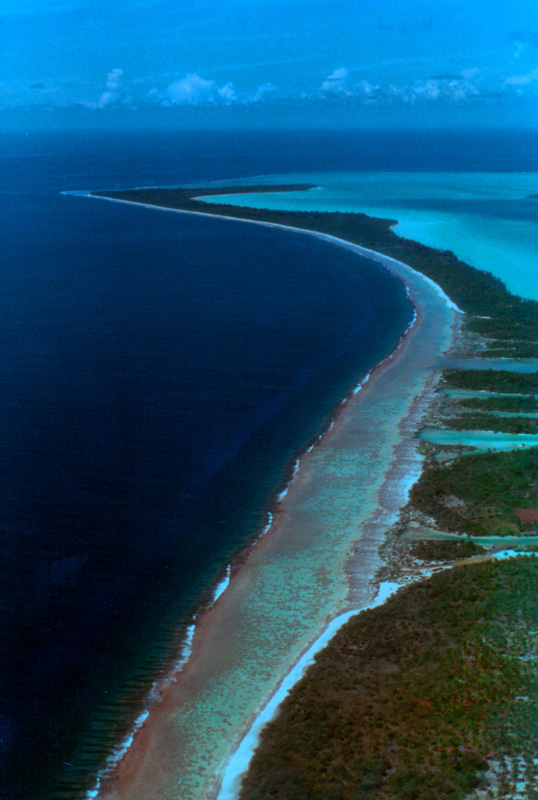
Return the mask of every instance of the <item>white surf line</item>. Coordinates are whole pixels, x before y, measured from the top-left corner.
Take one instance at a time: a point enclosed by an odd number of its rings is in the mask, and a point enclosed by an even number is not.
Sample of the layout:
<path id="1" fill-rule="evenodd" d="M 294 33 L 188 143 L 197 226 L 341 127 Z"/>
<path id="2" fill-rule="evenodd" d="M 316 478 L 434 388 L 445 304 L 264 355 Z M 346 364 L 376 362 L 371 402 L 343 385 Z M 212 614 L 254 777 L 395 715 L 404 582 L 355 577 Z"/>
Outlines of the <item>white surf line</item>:
<path id="1" fill-rule="evenodd" d="M 97 195 L 90 192 L 82 196 L 103 200 L 157 210 L 185 214 L 191 214 L 204 217 L 221 219 L 238 222 L 244 222 L 311 235 L 317 238 L 338 244 L 379 263 L 390 271 L 391 267 L 407 270 L 426 281 L 452 310 L 460 314 L 464 313 L 434 280 L 407 264 L 391 257 L 341 238 L 310 229 L 266 221 L 200 211 L 181 209 Z"/>
<path id="2" fill-rule="evenodd" d="M 153 683 L 146 697 L 143 709 L 136 718 L 131 728 L 121 741 L 114 747 L 105 760 L 104 764 L 99 770 L 94 781 L 92 788 L 86 791 L 81 800 L 97 800 L 100 796 L 102 785 L 112 774 L 129 750 L 137 734 L 144 725 L 150 714 L 152 706 L 161 701 L 163 690 L 176 679 L 176 675 L 180 672 L 189 659 L 192 652 L 192 645 L 195 629 L 195 621 L 187 627 L 185 639 L 182 645 L 180 657 L 173 666 L 168 676 Z"/>
<path id="3" fill-rule="evenodd" d="M 274 517 L 271 511 L 267 511 L 267 520 L 266 524 L 259 535 L 255 541 L 257 541 L 256 542 L 266 534 L 270 529 L 272 525 Z"/>
<path id="4" fill-rule="evenodd" d="M 218 600 L 224 592 L 230 583 L 231 568 L 228 564 L 224 578 L 219 582 L 215 589 L 211 606 L 215 605 Z"/>
<path id="5" fill-rule="evenodd" d="M 369 380 L 373 372 L 377 370 L 393 359 L 398 352 L 407 334 L 414 326 L 418 318 L 418 316 L 415 305 L 413 303 L 413 315 L 411 320 L 403 332 L 394 350 L 390 353 L 380 362 L 371 369 L 361 380 L 357 385 L 352 392 L 353 396 L 357 394 L 366 384 Z M 411 301 L 409 288 L 406 284 L 406 294 L 411 303 Z M 343 405 L 348 401 L 345 397 L 341 404 Z"/>
<path id="6" fill-rule="evenodd" d="M 258 746 L 261 730 L 276 714 L 281 704 L 292 688 L 303 676 L 306 670 L 314 661 L 316 654 L 326 647 L 330 641 L 342 626 L 352 617 L 364 610 L 376 607 L 382 604 L 402 586 L 392 582 L 384 582 L 380 584 L 378 592 L 374 600 L 363 608 L 351 610 L 340 615 L 331 621 L 322 633 L 307 650 L 283 679 L 274 693 L 256 717 L 251 726 L 236 749 L 225 763 L 222 773 L 222 779 L 216 800 L 236 800 L 239 792 L 242 779 L 247 770 L 254 752 Z"/>

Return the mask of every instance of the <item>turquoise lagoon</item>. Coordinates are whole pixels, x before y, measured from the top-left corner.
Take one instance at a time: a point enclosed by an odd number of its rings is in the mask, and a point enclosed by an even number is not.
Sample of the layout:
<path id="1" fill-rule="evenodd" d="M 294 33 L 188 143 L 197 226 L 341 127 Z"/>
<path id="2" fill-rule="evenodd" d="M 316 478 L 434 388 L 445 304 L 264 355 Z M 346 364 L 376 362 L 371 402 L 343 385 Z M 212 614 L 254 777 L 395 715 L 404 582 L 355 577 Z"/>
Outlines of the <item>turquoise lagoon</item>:
<path id="1" fill-rule="evenodd" d="M 535 397 L 537 396 L 532 394 L 512 393 L 499 393 L 480 390 L 471 390 L 457 389 L 443 388 L 438 391 L 438 393 L 450 399 L 473 399 L 502 398 L 512 398 Z"/>
<path id="2" fill-rule="evenodd" d="M 305 182 L 318 187 L 307 191 L 265 195 L 222 197 L 223 201 L 234 205 L 291 210 L 361 212 L 374 216 L 398 220 L 395 233 L 439 249 L 450 249 L 461 259 L 500 278 L 511 292 L 530 299 L 538 299 L 538 173 L 428 172 L 348 172 L 344 173 L 306 173 L 257 177 L 241 182 L 246 185 Z"/>

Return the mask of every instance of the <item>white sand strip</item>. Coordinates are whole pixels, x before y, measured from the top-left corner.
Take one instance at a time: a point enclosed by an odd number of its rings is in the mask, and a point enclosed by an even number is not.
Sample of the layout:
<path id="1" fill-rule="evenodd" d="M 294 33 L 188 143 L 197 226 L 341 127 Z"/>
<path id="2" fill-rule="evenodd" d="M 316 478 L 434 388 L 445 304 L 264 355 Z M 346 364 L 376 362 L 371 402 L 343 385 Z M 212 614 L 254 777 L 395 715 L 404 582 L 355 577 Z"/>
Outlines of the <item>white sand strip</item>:
<path id="1" fill-rule="evenodd" d="M 261 730 L 276 714 L 280 705 L 293 687 L 303 676 L 307 668 L 314 663 L 316 654 L 325 648 L 340 628 L 351 618 L 365 609 L 356 609 L 344 613 L 333 619 L 320 636 L 309 648 L 284 678 L 271 698 L 260 712 L 237 748 L 225 764 L 218 800 L 235 800 L 239 793 L 241 781 L 248 768 L 251 759 L 258 744 Z M 387 582 L 380 584 L 378 593 L 373 602 L 363 608 L 373 608 L 380 605 L 399 588 L 399 584 Z"/>

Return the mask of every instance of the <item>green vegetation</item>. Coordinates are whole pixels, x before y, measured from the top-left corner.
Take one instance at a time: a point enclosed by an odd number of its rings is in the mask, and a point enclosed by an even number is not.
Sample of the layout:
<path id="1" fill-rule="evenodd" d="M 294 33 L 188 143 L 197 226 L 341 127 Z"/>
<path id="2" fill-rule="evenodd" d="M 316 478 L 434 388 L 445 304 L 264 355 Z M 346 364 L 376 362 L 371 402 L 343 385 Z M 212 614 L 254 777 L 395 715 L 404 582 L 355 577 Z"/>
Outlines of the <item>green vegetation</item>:
<path id="1" fill-rule="evenodd" d="M 531 341 L 527 342 L 518 341 L 514 342 L 507 341 L 504 346 L 489 346 L 480 354 L 484 357 L 507 358 L 515 357 L 524 358 L 538 358 L 538 342 Z"/>
<path id="2" fill-rule="evenodd" d="M 532 324 L 528 329 L 523 319 L 519 320 L 517 314 L 513 322 L 510 318 L 509 313 L 503 314 L 502 323 L 496 316 L 489 318 L 476 318 L 472 320 L 472 329 L 477 332 L 491 338 L 496 338 L 506 343 L 510 342 L 511 347 L 514 340 L 519 344 L 523 342 L 528 343 L 530 351 L 533 345 L 536 345 L 536 328 Z M 531 308 L 527 307 L 525 314 L 536 317 L 536 311 Z M 522 301 L 524 303 L 535 301 Z"/>
<path id="3" fill-rule="evenodd" d="M 538 402 L 534 396 L 525 396 L 523 397 L 491 397 L 482 399 L 478 398 L 457 399 L 457 403 L 456 408 L 463 407 L 479 411 L 519 412 L 524 413 L 533 413 L 538 412 Z"/>
<path id="4" fill-rule="evenodd" d="M 538 616 L 538 558 L 522 558 L 517 560 L 458 567 L 404 590 L 377 609 L 363 612 L 344 626 L 284 702 L 279 716 L 264 729 L 260 746 L 253 759 L 240 796 L 242 800 L 395 800 L 458 800 L 483 783 L 489 758 L 503 763 L 507 773 L 514 757 L 520 758 L 530 786 L 535 786 L 532 758 L 536 755 L 536 716 L 538 711 L 537 640 L 527 632 Z"/>
<path id="5" fill-rule="evenodd" d="M 487 552 L 484 548 L 470 540 L 459 541 L 455 540 L 420 540 L 418 541 L 413 541 L 410 547 L 410 555 L 415 558 L 427 561 L 453 561 L 472 557 L 478 555 L 483 555 Z"/>
<path id="6" fill-rule="evenodd" d="M 444 387 L 449 388 L 454 388 L 474 391 L 478 390 L 502 393 L 519 393 L 527 395 L 533 395 L 538 394 L 538 372 L 532 373 L 521 373 L 489 369 L 485 370 L 477 369 L 448 369 L 443 371 Z"/>
<path id="7" fill-rule="evenodd" d="M 501 453 L 491 453 L 461 457 L 447 465 L 432 466 L 426 470 L 411 491 L 411 505 L 434 518 L 440 529 L 465 533 L 476 536 L 499 535 L 517 535 L 523 527 L 512 509 L 519 507 L 538 507 L 538 448 Z"/>
<path id="8" fill-rule="evenodd" d="M 445 426 L 452 430 L 492 430 L 498 432 L 502 432 L 516 434 L 536 434 L 538 431 L 538 418 L 514 417 L 504 417 L 493 414 L 474 414 L 470 413 L 462 416 L 446 418 Z"/>

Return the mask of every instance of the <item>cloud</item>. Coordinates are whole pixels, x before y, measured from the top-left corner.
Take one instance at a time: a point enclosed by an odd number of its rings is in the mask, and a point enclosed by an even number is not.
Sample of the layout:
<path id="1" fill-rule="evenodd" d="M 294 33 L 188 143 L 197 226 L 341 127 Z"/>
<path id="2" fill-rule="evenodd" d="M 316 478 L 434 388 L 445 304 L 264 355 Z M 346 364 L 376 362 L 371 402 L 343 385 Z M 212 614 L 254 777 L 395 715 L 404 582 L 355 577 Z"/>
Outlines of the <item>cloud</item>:
<path id="1" fill-rule="evenodd" d="M 102 93 L 96 105 L 97 108 L 104 108 L 112 103 L 114 103 L 119 100 L 119 95 L 117 92 L 107 91 Z"/>
<path id="2" fill-rule="evenodd" d="M 383 85 L 364 79 L 352 85 L 349 83 L 347 69 L 337 70 L 322 83 L 322 92 L 325 97 L 332 95 L 342 98 L 353 98 L 367 105 L 385 106 L 400 103 L 411 104 L 423 102 L 448 101 L 458 102 L 480 95 L 481 74 L 477 68 L 471 68 L 452 74 L 439 75 L 400 84 L 392 83 Z"/>
<path id="3" fill-rule="evenodd" d="M 537 68 L 528 73 L 510 76 L 504 80 L 504 86 L 515 88 L 516 90 L 521 91 L 522 87 L 531 85 L 538 81 L 538 68 Z"/>
<path id="4" fill-rule="evenodd" d="M 270 83 L 262 84 L 250 93 L 237 90 L 231 81 L 219 87 L 215 80 L 202 78 L 198 73 L 190 73 L 184 77 L 171 83 L 165 90 L 160 91 L 156 88 L 152 89 L 145 98 L 149 101 L 157 102 L 164 107 L 182 106 L 231 105 L 257 103 L 264 99 L 267 95 L 276 91 L 276 87 Z"/>
<path id="5" fill-rule="evenodd" d="M 117 68 L 109 72 L 107 78 L 106 85 L 107 89 L 112 90 L 119 88 L 124 73 L 122 69 Z"/>
<path id="6" fill-rule="evenodd" d="M 250 94 L 246 96 L 246 102 L 252 103 L 256 103 L 262 100 L 268 94 L 275 92 L 277 88 L 274 84 L 270 83 L 266 83 L 259 86 L 254 93 Z"/>
<path id="7" fill-rule="evenodd" d="M 226 82 L 219 86 L 215 80 L 204 78 L 194 71 L 168 84 L 165 88 L 155 87 L 148 91 L 143 88 L 147 81 L 143 78 L 136 78 L 126 81 L 123 70 L 117 67 L 109 72 L 106 78 L 104 89 L 96 100 L 78 101 L 78 104 L 90 109 L 97 110 L 115 106 L 126 106 L 132 109 L 153 106 L 159 106 L 166 108 L 196 106 L 226 106 L 259 103 L 277 90 L 276 86 L 271 83 L 262 84 L 250 92 L 237 90 L 232 82 Z"/>
<path id="8" fill-rule="evenodd" d="M 512 34 L 511 38 L 514 44 L 514 51 L 513 56 L 517 61 L 529 48 L 538 48 L 538 33 L 534 31 L 520 31 Z"/>
<path id="9" fill-rule="evenodd" d="M 108 73 L 105 85 L 106 89 L 101 94 L 97 101 L 84 102 L 82 104 L 89 108 L 96 109 L 103 109 L 107 106 L 121 102 L 129 104 L 129 98 L 125 97 L 123 93 L 123 77 L 124 73 L 122 69 L 116 68 Z"/>
<path id="10" fill-rule="evenodd" d="M 220 102 L 226 104 L 234 103 L 238 96 L 233 84 L 228 82 L 220 88 L 214 80 L 206 80 L 196 73 L 192 73 L 172 83 L 159 95 L 163 105 L 174 106 L 213 104 Z"/>
<path id="11" fill-rule="evenodd" d="M 382 88 L 379 84 L 373 84 L 366 80 L 363 80 L 354 86 L 353 93 L 356 96 L 360 98 L 367 104 L 374 105 L 381 101 L 388 96 L 388 92 Z"/>
<path id="12" fill-rule="evenodd" d="M 410 103 L 422 101 L 435 101 L 442 100 L 455 102 L 464 101 L 472 97 L 480 96 L 480 89 L 478 84 L 479 72 L 474 70 L 466 70 L 458 76 L 442 78 L 432 78 L 415 81 L 402 88 Z"/>
<path id="13" fill-rule="evenodd" d="M 359 101 L 366 105 L 393 105 L 398 102 L 403 103 L 429 102 L 446 99 L 455 101 L 478 95 L 479 91 L 477 84 L 480 78 L 480 71 L 474 68 L 465 70 L 459 73 L 445 74 L 400 84 L 392 83 L 383 85 L 364 79 L 354 84 L 351 83 L 348 68 L 340 67 L 325 78 L 320 88 L 323 97 L 351 98 Z"/>
<path id="14" fill-rule="evenodd" d="M 480 70 L 477 68 L 471 68 L 467 69 L 462 69 L 460 75 L 462 79 L 469 80 L 475 80 L 480 78 L 481 76 Z"/>
<path id="15" fill-rule="evenodd" d="M 328 76 L 324 80 L 320 88 L 322 93 L 336 95 L 350 95 L 347 85 L 349 74 L 346 67 L 342 67 L 337 69 L 336 69 Z"/>

